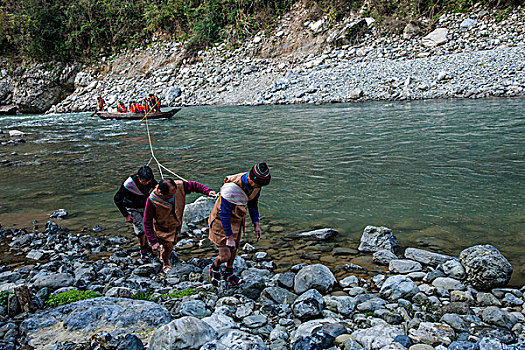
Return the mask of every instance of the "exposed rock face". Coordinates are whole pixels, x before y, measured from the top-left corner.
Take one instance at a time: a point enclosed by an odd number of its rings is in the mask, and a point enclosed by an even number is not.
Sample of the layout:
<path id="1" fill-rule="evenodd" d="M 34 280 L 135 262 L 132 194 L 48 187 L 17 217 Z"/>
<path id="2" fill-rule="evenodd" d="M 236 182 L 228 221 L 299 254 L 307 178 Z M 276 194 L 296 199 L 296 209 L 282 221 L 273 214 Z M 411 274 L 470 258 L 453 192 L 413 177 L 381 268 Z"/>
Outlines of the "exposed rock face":
<path id="1" fill-rule="evenodd" d="M 9 105 L 12 101 L 12 96 L 14 88 L 14 85 L 12 80 L 11 77 L 6 74 L 7 75 L 0 75 L 0 106 L 3 105 Z"/>
<path id="2" fill-rule="evenodd" d="M 170 321 L 171 317 L 167 309 L 160 305 L 148 301 L 101 297 L 93 299 L 85 300 L 62 306 L 32 316 L 24 320 L 21 325 L 21 331 L 28 335 L 29 344 L 38 349 L 51 349 L 54 343 L 65 340 L 82 340 L 100 331 L 106 331 L 110 332 L 118 330 L 146 332 Z"/>
<path id="3" fill-rule="evenodd" d="M 216 338 L 218 333 L 209 325 L 203 321 L 191 316 L 187 316 L 175 320 L 157 329 L 152 338 L 150 344 L 150 349 L 163 350 L 188 349 L 197 349 L 206 343 Z"/>
<path id="4" fill-rule="evenodd" d="M 13 102 L 21 113 L 44 113 L 52 106 L 63 100 L 74 91 L 74 81 L 79 67 L 72 65 L 65 65 L 60 62 L 52 66 L 40 65 L 35 65 L 25 69 L 18 68 L 14 73 L 14 79 Z"/>
<path id="5" fill-rule="evenodd" d="M 511 277 L 513 270 L 512 266 L 502 254 L 496 248 L 491 245 L 478 245 L 463 250 L 460 255 L 460 260 L 465 269 L 467 275 L 466 280 L 469 284 L 476 288 L 483 290 L 489 290 L 493 288 L 502 287 L 507 285 Z"/>
<path id="6" fill-rule="evenodd" d="M 398 244 L 396 237 L 393 235 L 392 230 L 386 227 L 367 226 L 364 230 L 358 250 L 362 252 L 376 252 L 384 249 L 389 250 L 393 253 L 395 248 Z"/>

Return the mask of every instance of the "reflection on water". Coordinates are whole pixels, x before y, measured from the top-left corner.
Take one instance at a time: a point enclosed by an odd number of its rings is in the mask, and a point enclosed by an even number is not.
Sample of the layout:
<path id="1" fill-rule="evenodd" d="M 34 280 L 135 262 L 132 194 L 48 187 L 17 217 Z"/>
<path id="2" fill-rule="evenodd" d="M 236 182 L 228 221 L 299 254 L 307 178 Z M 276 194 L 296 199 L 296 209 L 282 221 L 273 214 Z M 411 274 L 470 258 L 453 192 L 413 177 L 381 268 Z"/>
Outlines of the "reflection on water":
<path id="1" fill-rule="evenodd" d="M 524 99 L 492 99 L 472 101 L 433 101 L 402 103 L 377 103 L 350 105 L 237 107 L 208 107 L 186 108 L 169 121 L 154 121 L 150 123 L 155 152 L 160 161 L 186 178 L 197 180 L 218 190 L 225 175 L 248 169 L 255 161 L 266 161 L 272 169 L 272 184 L 263 190 L 261 209 L 264 219 L 278 222 L 288 230 L 335 227 L 343 234 L 339 239 L 357 241 L 364 227 L 369 224 L 392 227 L 403 246 L 412 245 L 439 249 L 456 254 L 464 247 L 479 243 L 491 243 L 503 251 L 517 269 L 514 278 L 519 278 L 525 240 L 525 187 Z M 122 220 L 111 198 L 123 179 L 150 160 L 149 147 L 144 122 L 100 121 L 85 114 L 72 115 L 0 117 L 0 130 L 18 129 L 28 134 L 26 144 L 0 146 L 0 159 L 10 159 L 12 166 L 0 166 L 2 196 L 0 200 L 0 222 L 5 225 L 13 223 L 27 224 L 34 218 L 27 214 L 39 212 L 42 219 L 54 209 L 64 207 L 75 215 L 66 225 L 73 229 L 103 225 L 118 228 Z M 284 235 L 278 228 L 271 236 Z"/>

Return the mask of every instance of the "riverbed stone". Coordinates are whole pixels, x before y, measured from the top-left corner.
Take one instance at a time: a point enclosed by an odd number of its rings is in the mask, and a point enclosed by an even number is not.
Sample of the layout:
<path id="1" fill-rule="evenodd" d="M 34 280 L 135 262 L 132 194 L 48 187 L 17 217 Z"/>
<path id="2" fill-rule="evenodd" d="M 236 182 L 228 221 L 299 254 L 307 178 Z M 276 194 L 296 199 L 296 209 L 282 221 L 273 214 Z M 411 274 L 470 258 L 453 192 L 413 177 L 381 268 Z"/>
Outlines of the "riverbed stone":
<path id="1" fill-rule="evenodd" d="M 389 262 L 389 270 L 394 273 L 397 274 L 405 274 L 413 272 L 421 271 L 423 266 L 419 263 L 415 261 L 407 259 L 394 259 Z"/>
<path id="2" fill-rule="evenodd" d="M 373 254 L 373 261 L 378 264 L 381 265 L 387 265 L 393 260 L 398 259 L 398 257 L 390 250 L 386 249 L 382 249 L 377 251 Z"/>
<path id="3" fill-rule="evenodd" d="M 166 324 L 155 330 L 150 342 L 150 349 L 166 350 L 187 349 L 197 349 L 206 343 L 217 337 L 217 332 L 209 325 L 203 321 L 191 316 L 186 316 L 175 320 L 174 320 L 167 324 Z"/>
<path id="4" fill-rule="evenodd" d="M 261 293 L 259 300 L 259 302 L 265 305 L 282 304 L 292 304 L 297 299 L 297 295 L 283 288 L 279 287 L 266 287 Z"/>
<path id="5" fill-rule="evenodd" d="M 498 327 L 502 327 L 511 330 L 513 326 L 517 323 L 517 318 L 509 312 L 504 310 L 497 307 L 487 307 L 482 312 L 481 316 L 484 322 L 494 325 Z"/>
<path id="6" fill-rule="evenodd" d="M 301 294 L 308 290 L 313 288 L 318 290 L 322 294 L 326 294 L 330 292 L 333 288 L 336 282 L 337 282 L 332 272 L 326 266 L 319 264 L 314 265 L 310 265 L 303 268 L 296 274 L 294 282 L 294 289 L 296 294 Z"/>
<path id="7" fill-rule="evenodd" d="M 491 245 L 477 245 L 463 250 L 460 254 L 460 260 L 465 269 L 467 275 L 466 279 L 467 283 L 480 290 L 488 290 L 499 287 L 505 287 L 508 283 L 511 277 L 513 270 L 511 265 L 503 255 L 496 248 Z"/>
<path id="8" fill-rule="evenodd" d="M 316 289 L 310 289 L 298 297 L 292 305 L 292 309 L 295 316 L 301 319 L 305 319 L 312 318 L 321 314 L 325 304 L 323 297 Z"/>
<path id="9" fill-rule="evenodd" d="M 429 345 L 436 346 L 442 344 L 449 345 L 455 337 L 455 333 L 452 327 L 447 324 L 443 323 L 421 322 L 418 327 L 418 329 L 410 329 L 409 332 L 411 338 L 417 342 L 421 342 Z"/>
<path id="10" fill-rule="evenodd" d="M 75 278 L 71 274 L 67 273 L 57 273 L 55 274 L 50 274 L 37 277 L 33 282 L 33 287 L 39 289 L 46 287 L 52 290 L 55 290 L 64 287 L 73 286 L 75 282 Z"/>
<path id="11" fill-rule="evenodd" d="M 325 229 L 320 229 L 312 231 L 296 233 L 289 235 L 292 238 L 296 238 L 309 240 L 320 241 L 325 241 L 337 235 L 338 233 L 335 229 L 329 228 L 323 228 Z"/>
<path id="12" fill-rule="evenodd" d="M 446 28 L 437 28 L 425 36 L 422 40 L 422 44 L 426 47 L 435 47 L 439 45 L 441 45 L 447 42 L 448 40 L 448 29 Z"/>
<path id="13" fill-rule="evenodd" d="M 192 203 L 186 205 L 184 211 L 183 220 L 186 224 L 191 223 L 198 223 L 208 218 L 210 214 L 215 202 L 215 198 L 210 197 L 206 196 L 201 196 Z"/>
<path id="14" fill-rule="evenodd" d="M 200 350 L 210 350 L 214 349 L 219 350 L 225 349 L 238 350 L 267 350 L 268 348 L 263 339 L 259 336 L 255 335 L 239 330 L 230 330 L 220 333 L 217 339 L 209 342 L 204 345 Z"/>
<path id="15" fill-rule="evenodd" d="M 363 329 L 359 329 L 351 333 L 351 336 L 356 339 L 359 344 L 365 348 L 373 350 L 382 348 L 392 343 L 395 337 L 402 334 L 403 336 L 404 332 L 401 326 L 389 325 L 386 323 L 382 323 L 372 327 Z"/>
<path id="16" fill-rule="evenodd" d="M 409 299 L 411 298 L 419 292 L 419 289 L 415 283 L 410 279 L 406 277 L 397 275 L 398 276 L 392 276 L 386 279 L 386 280 L 382 285 L 380 291 L 380 296 L 386 298 L 389 300 L 394 301 L 400 299 L 400 298 Z"/>
<path id="17" fill-rule="evenodd" d="M 454 258 L 451 256 L 446 255 L 432 252 L 425 250 L 417 248 L 407 248 L 404 254 L 405 258 L 413 260 L 418 262 L 424 265 L 436 266 L 444 263 Z"/>
<path id="18" fill-rule="evenodd" d="M 214 312 L 211 316 L 203 318 L 202 320 L 212 327 L 215 331 L 219 333 L 224 330 L 231 329 L 239 328 L 239 326 L 232 318 L 225 314 L 220 312 Z"/>
<path id="19" fill-rule="evenodd" d="M 451 259 L 441 265 L 441 267 L 443 271 L 447 276 L 458 280 L 462 280 L 466 277 L 466 273 L 464 268 L 459 261 L 455 259 Z"/>
<path id="20" fill-rule="evenodd" d="M 370 252 L 372 253 L 384 249 L 391 251 L 393 253 L 395 248 L 398 244 L 397 238 L 393 235 L 392 230 L 386 227 L 366 226 L 363 232 L 358 250 L 362 252 Z"/>
<path id="21" fill-rule="evenodd" d="M 83 340 L 90 335 L 102 331 L 111 332 L 121 330 L 128 332 L 148 332 L 170 321 L 171 317 L 169 311 L 162 306 L 149 301 L 102 297 L 80 301 L 70 304 L 61 306 L 30 316 L 23 321 L 20 328 L 28 337 L 29 344 L 33 347 L 46 350 L 51 348 L 54 343 L 63 340 Z"/>
<path id="22" fill-rule="evenodd" d="M 432 283 L 433 286 L 437 288 L 444 288 L 450 291 L 451 290 L 465 290 L 466 286 L 460 281 L 457 280 L 452 278 L 446 277 L 439 277 L 435 279 L 434 279 Z"/>
<path id="23" fill-rule="evenodd" d="M 211 313 L 207 308 L 205 303 L 201 300 L 191 300 L 187 301 L 184 301 L 181 306 L 181 315 L 186 316 L 192 316 L 201 319 L 210 315 Z"/>

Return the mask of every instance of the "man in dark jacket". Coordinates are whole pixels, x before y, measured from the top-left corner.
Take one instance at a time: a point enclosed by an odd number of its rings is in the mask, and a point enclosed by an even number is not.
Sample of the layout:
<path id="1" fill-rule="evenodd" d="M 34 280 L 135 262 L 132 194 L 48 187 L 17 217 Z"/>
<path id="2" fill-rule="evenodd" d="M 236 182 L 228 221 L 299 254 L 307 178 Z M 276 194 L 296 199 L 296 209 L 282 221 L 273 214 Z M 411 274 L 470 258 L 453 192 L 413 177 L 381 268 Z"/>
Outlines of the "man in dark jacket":
<path id="1" fill-rule="evenodd" d="M 151 168 L 147 166 L 143 166 L 138 170 L 137 174 L 131 176 L 123 182 L 119 190 L 114 197 L 115 203 L 125 219 L 125 221 L 133 224 L 134 231 L 139 241 L 141 258 L 147 259 L 148 253 L 151 249 L 144 234 L 143 225 L 143 218 L 146 201 L 150 194 L 151 190 L 157 186 L 157 182 L 155 179 Z"/>

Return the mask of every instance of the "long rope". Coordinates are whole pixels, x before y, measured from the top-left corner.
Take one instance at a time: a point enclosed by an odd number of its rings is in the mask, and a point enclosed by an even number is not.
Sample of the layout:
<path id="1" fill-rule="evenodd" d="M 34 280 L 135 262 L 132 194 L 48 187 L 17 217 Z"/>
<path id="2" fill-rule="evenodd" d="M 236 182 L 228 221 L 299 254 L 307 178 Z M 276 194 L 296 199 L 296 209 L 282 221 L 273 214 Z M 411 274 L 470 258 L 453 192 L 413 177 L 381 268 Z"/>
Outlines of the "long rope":
<path id="1" fill-rule="evenodd" d="M 145 120 L 147 132 L 148 139 L 151 155 L 151 157 L 148 163 L 148 165 L 149 165 L 152 159 L 156 162 L 160 174 L 162 179 L 164 179 L 164 174 L 163 174 L 162 170 L 163 168 L 166 172 L 170 173 L 178 178 L 183 181 L 188 181 L 160 163 L 156 157 L 153 150 L 151 138 L 149 129 L 149 125 L 147 115 L 151 112 L 149 111 L 145 111 L 145 114 L 141 121 Z"/>

